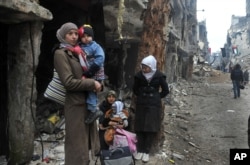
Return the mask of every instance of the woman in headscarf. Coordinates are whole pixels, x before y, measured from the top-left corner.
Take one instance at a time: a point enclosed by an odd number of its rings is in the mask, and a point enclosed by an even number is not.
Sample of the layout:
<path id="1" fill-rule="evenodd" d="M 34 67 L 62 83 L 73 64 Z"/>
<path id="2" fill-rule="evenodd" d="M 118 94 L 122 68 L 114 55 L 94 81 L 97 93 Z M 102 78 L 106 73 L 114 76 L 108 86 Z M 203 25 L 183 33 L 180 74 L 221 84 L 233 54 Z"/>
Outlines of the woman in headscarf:
<path id="1" fill-rule="evenodd" d="M 102 115 L 99 119 L 99 131 L 100 145 L 102 150 L 105 149 L 109 149 L 109 145 L 105 142 L 104 136 L 105 132 L 110 126 L 109 124 L 110 120 L 109 118 L 105 118 L 105 116 L 106 112 L 112 108 L 112 104 L 116 101 L 117 97 L 117 95 L 115 91 L 113 90 L 109 90 L 111 91 L 108 91 L 106 96 L 104 100 L 100 103 L 99 108 L 103 113 L 103 117 Z"/>
<path id="2" fill-rule="evenodd" d="M 88 115 L 88 111 L 86 110 L 85 93 L 87 91 L 95 91 L 99 92 L 101 89 L 101 84 L 93 79 L 82 79 L 83 70 L 81 65 L 79 61 L 79 55 L 82 51 L 77 44 L 78 40 L 78 27 L 73 23 L 69 22 L 62 25 L 57 31 L 56 36 L 60 43 L 59 49 L 55 50 L 54 57 L 54 65 L 55 69 L 58 73 L 59 77 L 63 84 L 66 90 L 66 96 L 64 108 L 65 118 L 65 128 L 66 132 L 65 141 L 65 165 L 88 165 L 90 161 L 89 154 L 89 150 L 91 150 L 91 156 L 96 155 L 99 151 L 99 140 L 97 127 L 96 122 L 89 124 L 85 124 L 84 121 Z"/>
<path id="3" fill-rule="evenodd" d="M 161 121 L 161 116 L 162 108 L 161 99 L 166 96 L 169 92 L 168 84 L 167 84 L 165 75 L 157 69 L 157 62 L 153 55 L 149 55 L 142 60 L 141 65 L 141 70 L 135 75 L 134 80 L 133 91 L 136 96 L 135 121 L 134 127 L 137 137 L 138 141 L 137 146 L 137 152 L 134 156 L 136 160 L 142 159 L 143 162 L 149 162 L 149 155 L 150 149 L 152 145 L 152 142 L 158 131 L 160 131 Z"/>

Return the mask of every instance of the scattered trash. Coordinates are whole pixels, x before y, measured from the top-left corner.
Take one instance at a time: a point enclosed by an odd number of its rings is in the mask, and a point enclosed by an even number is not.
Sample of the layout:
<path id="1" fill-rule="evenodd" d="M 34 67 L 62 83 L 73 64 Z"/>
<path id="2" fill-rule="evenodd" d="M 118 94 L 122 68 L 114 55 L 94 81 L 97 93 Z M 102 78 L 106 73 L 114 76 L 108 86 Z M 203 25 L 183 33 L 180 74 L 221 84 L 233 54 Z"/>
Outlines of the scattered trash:
<path id="1" fill-rule="evenodd" d="M 60 119 L 60 117 L 56 114 L 52 114 L 48 119 L 52 124 L 56 124 Z"/>
<path id="2" fill-rule="evenodd" d="M 188 95 L 186 91 L 183 89 L 182 92 L 183 95 L 186 96 Z"/>
<path id="3" fill-rule="evenodd" d="M 185 157 L 182 155 L 177 153 L 173 153 L 172 155 L 177 158 L 181 160 L 184 160 Z"/>
<path id="4" fill-rule="evenodd" d="M 235 112 L 235 110 L 227 110 L 227 112 Z"/>
<path id="5" fill-rule="evenodd" d="M 42 161 L 48 163 L 50 162 L 50 158 L 49 157 L 45 157 Z"/>
<path id="6" fill-rule="evenodd" d="M 170 132 L 165 130 L 164 132 L 170 135 L 174 134 Z"/>
<path id="7" fill-rule="evenodd" d="M 62 145 L 55 147 L 54 150 L 56 153 L 64 153 L 64 146 Z"/>
<path id="8" fill-rule="evenodd" d="M 189 142 L 187 143 L 194 147 L 199 149 L 199 147 L 193 143 L 191 142 Z"/>
<path id="9" fill-rule="evenodd" d="M 59 132 L 55 135 L 57 141 L 58 140 L 62 140 L 64 138 L 65 134 L 65 133 L 66 132 L 63 131 Z"/>
<path id="10" fill-rule="evenodd" d="M 169 162 L 175 164 L 175 161 L 171 159 L 168 159 Z"/>
<path id="11" fill-rule="evenodd" d="M 32 161 L 35 161 L 40 159 L 40 156 L 37 154 L 36 154 L 32 156 Z"/>
<path id="12" fill-rule="evenodd" d="M 64 126 L 65 122 L 65 118 L 62 116 L 59 121 L 55 124 L 55 128 L 54 133 L 57 133 L 63 129 L 62 127 Z"/>

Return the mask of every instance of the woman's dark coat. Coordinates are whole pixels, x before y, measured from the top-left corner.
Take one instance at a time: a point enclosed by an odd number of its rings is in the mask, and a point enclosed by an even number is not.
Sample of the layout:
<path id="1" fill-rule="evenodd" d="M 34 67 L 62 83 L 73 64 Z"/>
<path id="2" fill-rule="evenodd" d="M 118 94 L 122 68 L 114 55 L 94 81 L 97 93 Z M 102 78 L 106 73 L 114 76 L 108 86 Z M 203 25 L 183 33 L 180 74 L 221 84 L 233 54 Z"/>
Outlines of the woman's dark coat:
<path id="1" fill-rule="evenodd" d="M 149 83 L 143 75 L 141 70 L 135 76 L 133 90 L 134 94 L 138 97 L 136 99 L 135 120 L 135 131 L 140 132 L 156 132 L 160 130 L 161 120 L 161 115 L 162 109 L 161 98 L 165 97 L 169 92 L 169 90 L 168 85 L 166 81 L 166 77 L 164 74 L 157 70 Z"/>

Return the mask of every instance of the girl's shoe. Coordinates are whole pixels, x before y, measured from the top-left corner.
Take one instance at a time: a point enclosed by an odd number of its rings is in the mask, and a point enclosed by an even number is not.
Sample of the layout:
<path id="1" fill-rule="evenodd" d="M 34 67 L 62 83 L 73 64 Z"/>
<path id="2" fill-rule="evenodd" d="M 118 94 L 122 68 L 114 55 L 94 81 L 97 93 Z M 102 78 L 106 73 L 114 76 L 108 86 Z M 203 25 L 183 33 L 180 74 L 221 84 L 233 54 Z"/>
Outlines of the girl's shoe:
<path id="1" fill-rule="evenodd" d="M 144 162 L 148 162 L 149 160 L 149 154 L 143 153 L 142 158 L 143 163 Z"/>
<path id="2" fill-rule="evenodd" d="M 143 155 L 144 154 L 139 152 L 134 154 L 134 159 L 139 160 L 141 160 Z"/>

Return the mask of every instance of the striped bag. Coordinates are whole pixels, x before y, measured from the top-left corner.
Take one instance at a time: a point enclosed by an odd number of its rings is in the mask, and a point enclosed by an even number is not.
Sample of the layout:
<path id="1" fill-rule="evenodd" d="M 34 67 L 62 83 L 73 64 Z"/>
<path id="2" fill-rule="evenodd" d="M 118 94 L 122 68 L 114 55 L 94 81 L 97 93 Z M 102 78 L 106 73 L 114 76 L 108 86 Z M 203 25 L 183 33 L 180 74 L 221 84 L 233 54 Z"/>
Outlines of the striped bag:
<path id="1" fill-rule="evenodd" d="M 44 97 L 48 99 L 56 102 L 62 105 L 64 105 L 65 100 L 66 90 L 63 85 L 59 78 L 59 76 L 55 69 L 54 70 L 53 77 L 50 83 L 49 83 L 47 88 L 44 94 Z"/>

